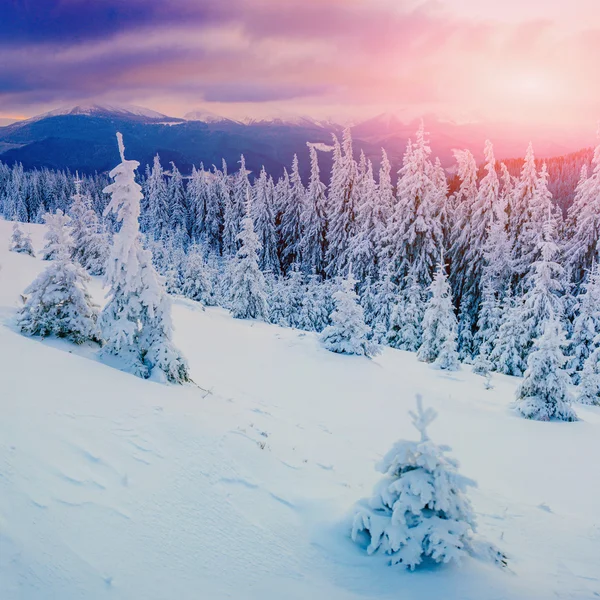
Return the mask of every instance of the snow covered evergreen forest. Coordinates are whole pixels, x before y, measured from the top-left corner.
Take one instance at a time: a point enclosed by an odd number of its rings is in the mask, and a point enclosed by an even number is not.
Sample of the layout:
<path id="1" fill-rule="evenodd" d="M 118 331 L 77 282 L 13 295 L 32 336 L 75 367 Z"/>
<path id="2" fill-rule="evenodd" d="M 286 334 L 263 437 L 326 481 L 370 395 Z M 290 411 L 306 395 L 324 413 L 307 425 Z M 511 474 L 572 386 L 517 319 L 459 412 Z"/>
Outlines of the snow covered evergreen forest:
<path id="1" fill-rule="evenodd" d="M 187 183 L 173 164 L 166 174 L 158 156 L 142 178 L 118 133 L 120 161 L 105 179 L 4 168 L 0 228 L 0 363 L 7 367 L 1 381 L 0 474 L 0 594 L 31 600 L 42 591 L 53 597 L 194 598 L 200 589 L 213 598 L 392 598 L 401 586 L 408 598 L 591 598 L 598 594 L 599 527 L 595 513 L 598 482 L 581 456 L 597 456 L 600 394 L 600 277 L 597 246 L 600 230 L 600 145 L 589 169 L 582 167 L 566 216 L 550 192 L 548 166 L 536 162 L 530 145 L 518 176 L 496 160 L 489 141 L 482 169 L 468 150 L 456 151 L 458 185 L 452 186 L 421 129 L 409 144 L 396 181 L 384 151 L 378 175 L 361 153 L 355 161 L 350 129 L 330 147 L 308 145 L 312 177 L 303 183 L 295 157 L 289 172 L 276 182 L 263 170 L 251 180 L 242 156 L 238 171 L 195 169 Z M 319 152 L 333 152 L 333 168 L 328 186 L 319 174 Z"/>
<path id="2" fill-rule="evenodd" d="M 331 331 L 337 293 L 354 293 L 361 310 L 351 318 L 364 322 L 364 344 L 337 340 L 340 352 L 368 354 L 365 343 L 418 352 L 420 358 L 443 369 L 458 369 L 460 362 L 472 364 L 483 377 L 492 372 L 522 376 L 548 322 L 558 325 L 550 350 L 575 384 L 584 383 L 587 391 L 578 394 L 583 401 L 598 403 L 600 392 L 588 381 L 597 371 L 588 359 L 600 345 L 600 312 L 592 299 L 599 294 L 596 270 L 600 229 L 600 147 L 595 151 L 589 168 L 587 151 L 552 161 L 552 184 L 547 164 L 536 161 L 531 145 L 516 175 L 516 161 L 496 162 L 491 142 L 485 144 L 485 163 L 478 166 L 469 150 L 456 151 L 456 175 L 451 179 L 433 156 L 423 126 L 408 146 L 396 178 L 384 150 L 378 174 L 361 152 L 357 161 L 349 129 L 329 147 L 307 144 L 311 170 L 310 181 L 300 180 L 297 157 L 277 182 L 264 170 L 253 175 L 246 170 L 243 155 L 232 173 L 226 166 L 196 169 L 185 179 L 172 163 L 165 172 L 158 155 L 139 180 L 142 187 L 140 226 L 156 270 L 166 278 L 167 291 L 207 304 L 229 308 L 236 317 L 249 317 L 308 331 Z M 20 166 L 0 165 L 0 209 L 5 218 L 26 222 L 43 222 L 45 214 L 58 210 L 71 215 L 75 236 L 72 257 L 93 275 L 103 274 L 111 234 L 120 228 L 113 214 L 106 214 L 105 177 L 82 178 L 74 204 L 74 179 L 63 172 L 38 171 L 24 172 Z M 319 170 L 319 152 L 333 152 L 333 167 L 326 187 Z M 551 189 L 561 189 L 581 164 L 570 199 L 554 199 Z"/>

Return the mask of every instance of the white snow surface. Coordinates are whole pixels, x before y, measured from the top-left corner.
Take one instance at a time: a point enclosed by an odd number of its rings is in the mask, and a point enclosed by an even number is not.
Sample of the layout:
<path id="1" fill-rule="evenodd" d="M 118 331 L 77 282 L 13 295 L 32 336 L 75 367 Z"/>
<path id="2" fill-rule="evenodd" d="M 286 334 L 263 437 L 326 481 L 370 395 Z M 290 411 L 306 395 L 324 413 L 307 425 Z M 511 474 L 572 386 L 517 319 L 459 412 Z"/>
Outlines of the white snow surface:
<path id="1" fill-rule="evenodd" d="M 1 600 L 74 599 L 199 599 L 299 600 L 394 599 L 413 600 L 592 599 L 600 596 L 600 468 L 600 408 L 576 406 L 580 421 L 543 423 L 522 419 L 510 409 L 518 379 L 494 374 L 492 391 L 465 366 L 455 374 L 433 370 L 410 353 L 387 349 L 374 359 L 330 353 L 320 346 L 316 335 L 256 322 L 235 320 L 224 311 L 177 298 L 174 304 L 175 342 L 187 356 L 196 386 L 170 386 L 138 378 L 96 360 L 94 348 L 24 337 L 15 331 L 13 321 L 21 292 L 48 263 L 7 250 L 13 224 L 0 220 L 0 596 Z M 464 475 L 478 481 L 479 487 L 470 493 L 481 534 L 508 554 L 509 570 L 469 558 L 460 565 L 424 567 L 413 573 L 387 566 L 386 556 L 370 556 L 349 538 L 354 503 L 369 495 L 379 477 L 374 464 L 399 439 L 417 439 L 408 416 L 417 391 L 440 415 L 428 431 L 435 442 L 451 445 Z M 25 225 L 38 252 L 43 244 L 43 225 Z M 104 302 L 101 281 L 95 278 L 90 289 L 98 303 Z"/>

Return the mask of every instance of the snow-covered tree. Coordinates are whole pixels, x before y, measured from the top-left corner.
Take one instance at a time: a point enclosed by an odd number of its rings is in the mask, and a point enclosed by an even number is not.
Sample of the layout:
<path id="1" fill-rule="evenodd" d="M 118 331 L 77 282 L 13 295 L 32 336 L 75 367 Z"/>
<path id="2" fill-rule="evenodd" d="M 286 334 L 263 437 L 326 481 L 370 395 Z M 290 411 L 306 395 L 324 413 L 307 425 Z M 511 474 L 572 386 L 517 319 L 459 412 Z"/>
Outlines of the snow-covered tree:
<path id="1" fill-rule="evenodd" d="M 199 248 L 195 247 L 191 247 L 184 260 L 183 271 L 183 281 L 181 287 L 181 292 L 185 297 L 202 303 L 208 305 L 212 305 L 212 285 L 209 268 Z"/>
<path id="2" fill-rule="evenodd" d="M 469 263 L 469 253 L 473 252 L 472 243 L 472 229 L 475 223 L 473 217 L 478 194 L 477 181 L 477 165 L 474 157 L 469 150 L 454 150 L 454 154 L 457 164 L 457 174 L 461 183 L 451 202 L 455 213 L 451 235 L 452 244 L 449 253 L 452 263 L 452 275 L 451 279 L 457 301 L 461 300 L 465 284 L 469 282 L 470 270 L 477 267 Z"/>
<path id="3" fill-rule="evenodd" d="M 528 355 L 527 366 L 523 380 L 517 389 L 515 407 L 520 414 L 529 419 L 544 421 L 554 420 L 569 421 L 577 420 L 576 414 L 571 407 L 568 392 L 569 378 L 564 368 L 566 360 L 562 350 L 565 344 L 565 336 L 560 324 L 556 319 L 546 321 L 543 333 L 535 342 L 532 352 Z"/>
<path id="4" fill-rule="evenodd" d="M 371 340 L 371 329 L 365 322 L 363 309 L 359 302 L 358 296 L 355 290 L 356 282 L 350 270 L 347 277 L 342 280 L 341 287 L 333 295 L 335 303 L 335 308 L 330 316 L 330 323 L 321 334 L 321 342 L 326 349 L 332 352 L 356 355 L 373 356 L 378 353 L 378 345 Z"/>
<path id="5" fill-rule="evenodd" d="M 167 186 L 163 171 L 158 154 L 154 158 L 152 170 L 147 178 L 145 183 L 146 203 L 147 208 L 142 217 L 143 230 L 148 233 L 155 239 L 159 239 L 163 237 L 163 233 L 169 230 L 170 216 L 169 210 L 170 210 Z"/>
<path id="6" fill-rule="evenodd" d="M 19 222 L 14 222 L 12 229 L 12 233 L 9 246 L 9 250 L 13 252 L 27 254 L 31 256 L 35 256 L 30 235 L 21 231 Z"/>
<path id="7" fill-rule="evenodd" d="M 359 181 L 358 198 L 355 219 L 355 231 L 349 242 L 349 253 L 356 276 L 362 281 L 368 278 L 375 278 L 378 274 L 379 257 L 380 253 L 379 247 L 382 237 L 383 229 L 385 222 L 380 212 L 379 202 L 380 202 L 377 186 L 374 180 L 372 162 L 368 160 L 366 170 Z"/>
<path id="8" fill-rule="evenodd" d="M 387 335 L 387 344 L 394 348 L 414 352 L 418 350 L 422 342 L 422 326 L 426 301 L 426 292 L 422 285 L 417 281 L 417 277 L 412 272 L 407 275 L 403 290 L 399 294 L 398 301 L 394 304 L 390 316 L 390 324 Z"/>
<path id="9" fill-rule="evenodd" d="M 600 405 L 600 340 L 597 340 L 597 346 L 588 357 L 585 361 L 583 369 L 580 375 L 580 382 L 577 388 L 577 394 L 576 398 L 579 403 L 583 404 Z"/>
<path id="10" fill-rule="evenodd" d="M 328 220 L 327 237 L 326 272 L 331 277 L 347 272 L 351 259 L 349 252 L 349 241 L 354 234 L 355 220 L 357 204 L 357 190 L 358 168 L 353 156 L 352 138 L 350 129 L 346 128 L 343 133 L 342 145 L 339 144 L 338 140 L 334 135 L 333 160 L 328 199 L 328 209 L 327 214 Z"/>
<path id="11" fill-rule="evenodd" d="M 242 229 L 237 238 L 240 246 L 233 263 L 230 278 L 230 306 L 232 314 L 235 318 L 269 321 L 269 311 L 267 299 L 265 278 L 258 265 L 258 253 L 260 249 L 260 243 L 254 230 L 254 226 L 251 214 L 251 203 L 249 194 L 246 203 L 246 215 L 242 222 Z"/>
<path id="12" fill-rule="evenodd" d="M 431 151 L 422 123 L 413 145 L 410 141 L 404 156 L 403 168 L 399 171 L 399 178 L 397 186 L 397 203 L 386 235 L 388 252 L 392 270 L 398 283 L 403 282 L 410 271 L 419 284 L 427 287 L 431 284 L 433 272 L 440 253 L 443 240 L 443 230 L 439 215 L 439 195 L 432 176 L 433 170 L 429 157 Z"/>
<path id="13" fill-rule="evenodd" d="M 521 376 L 526 368 L 524 357 L 525 351 L 526 328 L 524 322 L 523 298 L 515 299 L 509 289 L 501 305 L 501 311 L 502 317 L 496 338 L 490 356 L 490 360 L 493 370 L 508 375 Z"/>
<path id="14" fill-rule="evenodd" d="M 379 552 L 390 556 L 390 563 L 413 569 L 427 559 L 440 563 L 459 561 L 471 551 L 472 537 L 476 527 L 475 515 L 466 493 L 469 486 L 476 486 L 473 482 L 458 473 L 459 462 L 446 455 L 450 448 L 436 444 L 429 438 L 427 428 L 437 416 L 432 408 L 424 409 L 421 398 L 417 395 L 417 412 L 410 412 L 413 424 L 421 436 L 419 441 L 398 441 L 377 465 L 377 470 L 384 474 L 384 478 L 376 485 L 372 498 L 362 502 L 354 518 L 351 538 L 359 543 L 364 531 L 370 541 L 367 550 L 369 554 Z"/>
<path id="15" fill-rule="evenodd" d="M 72 242 L 71 257 L 92 275 L 100 275 L 104 274 L 109 249 L 107 235 L 101 229 L 97 214 L 92 208 L 90 196 L 81 193 L 81 181 L 78 177 L 75 182 L 76 190 L 72 198 L 72 203 L 69 210 L 71 219 L 72 230 L 71 234 Z"/>
<path id="16" fill-rule="evenodd" d="M 171 301 L 164 288 L 164 280 L 154 269 L 151 252 L 141 246 L 139 228 L 140 202 L 143 196 L 140 187 L 135 180 L 135 171 L 139 165 L 138 161 L 125 159 L 122 135 L 117 133 L 121 163 L 109 173 L 114 182 L 105 188 L 104 192 L 112 195 L 105 213 L 114 213 L 121 226 L 119 231 L 115 233 L 106 272 L 106 281 L 109 286 L 108 301 L 103 310 L 100 321 L 105 342 L 103 353 L 119 357 L 137 375 L 146 378 L 155 372 L 160 373 L 170 382 L 182 383 L 190 380 L 187 362 L 172 342 Z"/>
<path id="17" fill-rule="evenodd" d="M 582 284 L 581 291 L 576 300 L 575 315 L 572 337 L 569 341 L 570 355 L 570 370 L 575 383 L 579 382 L 579 373 L 583 368 L 587 359 L 600 342 L 600 271 L 597 263 L 593 263 L 587 282 Z"/>
<path id="18" fill-rule="evenodd" d="M 55 214 L 47 213 L 43 216 L 44 221 L 47 226 L 47 230 L 44 236 L 46 243 L 42 251 L 42 260 L 55 260 L 66 249 L 69 253 L 71 241 L 70 234 L 68 227 L 71 222 L 71 218 L 64 214 L 62 210 L 58 209 Z"/>
<path id="19" fill-rule="evenodd" d="M 326 244 L 326 187 L 321 181 L 316 147 L 309 144 L 311 170 L 309 184 L 306 193 L 303 212 L 301 216 L 302 226 L 302 238 L 300 244 L 301 265 L 304 272 L 310 274 L 323 275 Z"/>
<path id="20" fill-rule="evenodd" d="M 273 180 L 267 175 L 263 166 L 260 174 L 253 187 L 253 200 L 252 204 L 254 228 L 260 243 L 259 258 L 259 266 L 261 271 L 276 274 L 280 272 L 280 267 L 277 247 L 278 243 L 275 225 L 274 190 Z"/>
<path id="21" fill-rule="evenodd" d="M 80 266 L 72 262 L 69 255 L 70 249 L 68 232 L 57 233 L 52 250 L 53 262 L 33 282 L 24 292 L 26 300 L 17 317 L 17 323 L 21 331 L 28 335 L 46 337 L 53 335 L 60 338 L 65 338 L 77 344 L 81 344 L 88 341 L 100 342 L 100 332 L 97 324 L 98 310 L 87 289 L 87 284 L 90 278 Z"/>
<path id="22" fill-rule="evenodd" d="M 284 198 L 285 203 L 281 207 L 281 221 L 280 226 L 282 250 L 281 255 L 282 265 L 284 272 L 288 272 L 292 265 L 300 261 L 300 252 L 302 233 L 302 217 L 305 207 L 305 200 L 306 192 L 300 177 L 297 155 L 294 154 L 290 179 L 290 192 Z"/>
<path id="23" fill-rule="evenodd" d="M 447 370 L 457 370 L 459 366 L 456 339 L 457 322 L 452 302 L 451 291 L 447 278 L 445 265 L 442 259 L 438 264 L 435 275 L 430 287 L 430 297 L 427 303 L 422 326 L 423 330 L 422 343 L 417 354 L 418 359 L 424 362 L 432 363 L 437 368 Z"/>
<path id="24" fill-rule="evenodd" d="M 562 295 L 564 291 L 564 269 L 557 261 L 559 253 L 557 238 L 556 223 L 549 212 L 547 219 L 541 226 L 540 237 L 536 251 L 540 258 L 531 265 L 527 292 L 524 297 L 523 312 L 522 316 L 525 326 L 525 349 L 528 350 L 536 339 L 542 335 L 547 321 L 555 320 L 560 322 L 564 317 L 564 304 Z"/>
<path id="25" fill-rule="evenodd" d="M 577 186 L 574 199 L 568 213 L 569 235 L 566 242 L 565 254 L 569 262 L 569 269 L 575 282 L 579 283 L 584 277 L 593 264 L 600 262 L 600 143 L 594 151 L 592 162 L 593 170 L 589 177 L 582 175 Z"/>

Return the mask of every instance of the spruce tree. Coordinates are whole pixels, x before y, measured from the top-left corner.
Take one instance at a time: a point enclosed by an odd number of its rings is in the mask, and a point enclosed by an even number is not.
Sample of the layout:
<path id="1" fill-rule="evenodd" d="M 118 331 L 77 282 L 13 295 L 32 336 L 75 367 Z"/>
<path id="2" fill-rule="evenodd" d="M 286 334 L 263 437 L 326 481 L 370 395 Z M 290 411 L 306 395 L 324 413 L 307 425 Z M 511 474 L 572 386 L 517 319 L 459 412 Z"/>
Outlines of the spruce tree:
<path id="1" fill-rule="evenodd" d="M 597 339 L 595 348 L 585 361 L 584 366 L 580 374 L 580 379 L 578 387 L 576 388 L 577 392 L 576 398 L 579 403 L 591 405 L 600 405 L 600 339 Z"/>
<path id="2" fill-rule="evenodd" d="M 260 243 L 254 230 L 254 226 L 251 214 L 251 203 L 249 194 L 246 201 L 246 215 L 242 222 L 242 229 L 237 238 L 240 246 L 232 266 L 230 288 L 230 306 L 232 314 L 235 318 L 246 319 L 255 319 L 265 321 L 269 321 L 269 310 L 267 300 L 265 278 L 258 265 L 258 253 L 260 249 Z"/>
<path id="3" fill-rule="evenodd" d="M 12 228 L 12 233 L 9 246 L 9 250 L 13 252 L 27 254 L 34 257 L 35 255 L 30 235 L 21 231 L 19 223 L 15 221 Z"/>
<path id="4" fill-rule="evenodd" d="M 543 421 L 555 420 L 568 421 L 576 421 L 577 417 L 570 404 L 568 393 L 569 378 L 564 368 L 566 360 L 562 351 L 565 344 L 564 333 L 558 321 L 553 318 L 545 322 L 542 335 L 535 341 L 533 349 L 527 358 L 527 367 L 523 380 L 517 389 L 515 407 L 518 412 L 526 418 Z"/>
<path id="5" fill-rule="evenodd" d="M 574 383 L 578 383 L 580 373 L 588 357 L 592 354 L 600 340 L 600 272 L 597 264 L 593 263 L 588 279 L 581 287 L 581 292 L 576 298 L 575 316 L 572 335 L 569 341 L 570 355 L 570 370 Z"/>
<path id="6" fill-rule="evenodd" d="M 254 228 L 260 243 L 259 258 L 259 266 L 261 271 L 276 274 L 280 273 L 280 266 L 278 252 L 278 243 L 275 224 L 274 191 L 274 187 L 272 179 L 268 177 L 263 166 L 260 174 L 253 187 L 253 200 L 252 205 Z"/>
<path id="7" fill-rule="evenodd" d="M 102 231 L 96 212 L 91 208 L 91 199 L 88 194 L 81 194 L 81 181 L 78 177 L 75 182 L 75 193 L 72 198 L 72 203 L 69 211 L 71 219 L 72 230 L 71 234 L 72 242 L 71 257 L 92 275 L 104 275 L 108 253 L 108 241 L 106 233 Z"/>
<path id="8" fill-rule="evenodd" d="M 307 274 L 323 275 L 326 246 L 326 186 L 321 182 L 318 161 L 317 151 L 314 145 L 309 145 L 311 167 L 309 185 L 306 191 L 304 207 L 301 217 L 302 225 L 302 238 L 300 244 L 300 253 L 302 269 Z"/>
<path id="9" fill-rule="evenodd" d="M 173 383 L 183 383 L 190 380 L 187 362 L 172 342 L 171 301 L 164 288 L 164 280 L 153 268 L 151 252 L 142 248 L 139 230 L 140 202 L 142 198 L 141 187 L 135 182 L 135 171 L 139 165 L 138 161 L 125 159 L 122 135 L 118 132 L 117 137 L 122 162 L 109 173 L 114 182 L 105 188 L 103 192 L 112 195 L 105 214 L 114 213 L 121 226 L 119 231 L 115 233 L 106 272 L 106 281 L 109 286 L 108 301 L 102 312 L 100 321 L 105 345 L 102 351 L 105 355 L 113 355 L 124 361 L 126 367 L 139 376 L 146 378 L 155 373 Z"/>
<path id="10" fill-rule="evenodd" d="M 417 358 L 421 361 L 431 363 L 437 368 L 448 370 L 457 370 L 459 366 L 456 339 L 457 322 L 452 302 L 451 289 L 447 279 L 446 267 L 442 259 L 438 264 L 434 278 L 430 288 L 430 297 L 427 303 L 422 324 L 423 332 L 421 345 L 417 353 Z"/>
<path id="11" fill-rule="evenodd" d="M 71 222 L 71 218 L 64 214 L 62 210 L 58 209 L 55 214 L 46 213 L 43 218 L 47 228 L 44 238 L 46 243 L 42 251 L 42 260 L 56 260 L 66 248 L 69 253 L 70 249 L 71 240 L 68 228 Z"/>
<path id="12" fill-rule="evenodd" d="M 59 219 L 52 221 L 56 238 L 52 250 L 53 256 L 52 263 L 33 282 L 24 292 L 26 300 L 17 317 L 17 324 L 21 331 L 27 335 L 46 337 L 53 335 L 60 338 L 65 338 L 76 344 L 87 342 L 100 342 L 100 333 L 97 325 L 98 309 L 92 300 L 87 288 L 90 277 L 79 265 L 73 263 L 70 258 L 69 233 L 66 229 L 66 220 L 62 218 L 64 232 L 57 230 Z"/>
<path id="13" fill-rule="evenodd" d="M 435 444 L 429 437 L 427 428 L 436 417 L 434 409 L 423 409 L 421 397 L 417 395 L 417 411 L 410 413 L 413 424 L 421 436 L 419 441 L 399 440 L 377 465 L 377 470 L 384 474 L 384 478 L 376 485 L 372 498 L 362 502 L 354 518 L 351 536 L 354 541 L 359 542 L 363 531 L 370 541 L 367 551 L 370 555 L 378 551 L 389 556 L 391 565 L 400 565 L 412 570 L 428 558 L 438 563 L 458 562 L 471 551 L 471 540 L 476 527 L 475 514 L 466 495 L 467 488 L 476 484 L 458 473 L 459 462 L 445 455 L 451 448 Z"/>
<path id="14" fill-rule="evenodd" d="M 347 276 L 341 283 L 341 288 L 334 293 L 335 308 L 330 316 L 330 323 L 321 334 L 321 343 L 329 351 L 343 354 L 358 355 L 371 357 L 376 355 L 379 351 L 377 344 L 371 340 L 371 330 L 364 320 L 364 312 L 358 300 L 358 296 L 355 290 L 356 282 L 350 270 Z"/>

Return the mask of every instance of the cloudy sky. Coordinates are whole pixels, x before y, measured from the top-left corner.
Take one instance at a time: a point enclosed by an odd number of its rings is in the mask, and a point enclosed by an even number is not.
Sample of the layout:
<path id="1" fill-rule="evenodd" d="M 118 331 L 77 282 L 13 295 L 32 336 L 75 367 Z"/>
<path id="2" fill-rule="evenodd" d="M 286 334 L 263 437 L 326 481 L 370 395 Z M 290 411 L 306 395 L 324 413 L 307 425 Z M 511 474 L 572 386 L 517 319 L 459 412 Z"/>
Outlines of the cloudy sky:
<path id="1" fill-rule="evenodd" d="M 409 117 L 430 112 L 456 120 L 476 120 L 533 124 L 554 130 L 579 128 L 594 132 L 600 113 L 600 78 L 597 71 L 600 54 L 600 1 L 594 0 L 78 0 L 1 0 L 0 5 L 0 118 L 29 116 L 60 106 L 93 100 L 139 104 L 176 116 L 201 107 L 233 117 L 297 113 L 323 117 L 366 117 L 388 111 Z"/>

